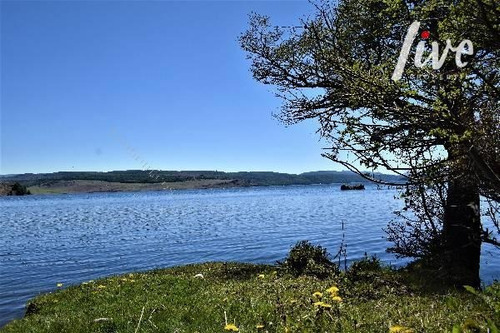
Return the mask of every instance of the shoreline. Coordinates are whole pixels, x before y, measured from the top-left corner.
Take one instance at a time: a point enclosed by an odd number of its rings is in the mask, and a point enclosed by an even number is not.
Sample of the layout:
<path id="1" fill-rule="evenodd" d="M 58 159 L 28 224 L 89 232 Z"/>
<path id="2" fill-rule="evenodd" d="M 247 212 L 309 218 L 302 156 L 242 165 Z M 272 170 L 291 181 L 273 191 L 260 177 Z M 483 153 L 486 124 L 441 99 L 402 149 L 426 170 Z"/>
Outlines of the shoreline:
<path id="1" fill-rule="evenodd" d="M 310 184 L 265 185 L 245 183 L 239 180 L 222 180 L 209 179 L 205 180 L 198 180 L 177 182 L 159 183 L 134 183 L 112 182 L 93 180 L 82 180 L 56 181 L 35 186 L 31 186 L 27 188 L 31 193 L 31 195 L 44 195 L 55 194 L 106 193 L 129 192 L 158 191 L 190 190 L 211 189 L 239 188 L 256 187 L 287 186 L 340 185 L 345 183 L 341 182 Z M 0 193 L 0 197 L 5 196 L 9 196 L 4 193 Z"/>
<path id="2" fill-rule="evenodd" d="M 69 181 L 61 180 L 59 181 L 49 182 L 39 185 L 27 187 L 32 195 L 61 194 L 94 193 L 138 192 L 145 191 L 164 191 L 190 189 L 209 189 L 220 188 L 249 187 L 236 180 L 200 180 L 164 183 L 135 183 L 113 182 L 94 180 L 71 180 Z M 4 193 L 0 193 L 0 196 L 8 196 Z"/>
<path id="3" fill-rule="evenodd" d="M 298 174 L 292 174 L 264 171 L 248 171 L 234 172 L 212 171 L 164 171 L 158 170 L 154 172 L 154 178 L 150 172 L 138 170 L 127 170 L 123 171 L 95 172 L 86 171 L 82 172 L 77 171 L 34 174 L 0 175 L 0 195 L 7 194 L 17 182 L 20 186 L 27 187 L 29 191 L 35 194 L 56 193 L 78 193 L 101 192 L 134 191 L 145 190 L 196 189 L 230 187 L 306 185 L 321 184 L 350 184 L 369 183 L 366 179 L 358 174 L 347 171 L 319 171 L 305 172 Z M 390 184 L 401 184 L 405 182 L 400 176 L 376 173 L 371 176 L 381 181 Z"/>

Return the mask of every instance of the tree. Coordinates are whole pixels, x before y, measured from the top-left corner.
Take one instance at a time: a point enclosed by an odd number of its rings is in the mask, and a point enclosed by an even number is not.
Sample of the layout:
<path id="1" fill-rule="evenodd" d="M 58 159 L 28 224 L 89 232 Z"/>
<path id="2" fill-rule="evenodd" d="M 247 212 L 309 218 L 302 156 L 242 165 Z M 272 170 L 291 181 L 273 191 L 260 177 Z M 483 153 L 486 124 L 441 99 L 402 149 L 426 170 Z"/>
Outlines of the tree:
<path id="1" fill-rule="evenodd" d="M 287 126 L 307 119 L 318 119 L 319 134 L 331 144 L 324 156 L 373 181 L 380 181 L 363 173 L 362 168 L 389 170 L 406 178 L 407 189 L 413 194 L 418 193 L 425 199 L 429 191 L 443 190 L 442 225 L 433 244 L 442 246 L 443 263 L 449 283 L 479 286 L 479 264 L 481 243 L 486 233 L 482 230 L 479 211 L 480 194 L 498 202 L 500 190 L 499 130 L 500 62 L 499 51 L 500 9 L 493 0 L 460 1 L 422 0 L 343 0 L 336 4 L 325 1 L 315 4 L 317 11 L 313 17 L 302 20 L 302 28 L 281 28 L 272 26 L 269 17 L 253 14 L 247 31 L 240 36 L 240 43 L 251 61 L 251 70 L 255 79 L 265 84 L 274 85 L 283 103 L 279 117 Z M 421 36 L 430 40 L 423 46 L 425 60 L 433 46 L 445 51 L 447 39 L 455 46 L 467 38 L 474 43 L 457 56 L 446 56 L 441 67 L 413 66 L 410 62 L 419 56 L 413 42 L 409 52 L 408 62 L 398 81 L 392 79 L 409 27 L 419 21 Z M 467 66 L 461 68 L 456 58 Z"/>
<path id="2" fill-rule="evenodd" d="M 15 196 L 24 195 L 28 195 L 32 193 L 27 189 L 27 187 L 17 182 L 15 182 L 12 186 L 10 191 L 9 191 L 8 195 L 17 195 Z"/>

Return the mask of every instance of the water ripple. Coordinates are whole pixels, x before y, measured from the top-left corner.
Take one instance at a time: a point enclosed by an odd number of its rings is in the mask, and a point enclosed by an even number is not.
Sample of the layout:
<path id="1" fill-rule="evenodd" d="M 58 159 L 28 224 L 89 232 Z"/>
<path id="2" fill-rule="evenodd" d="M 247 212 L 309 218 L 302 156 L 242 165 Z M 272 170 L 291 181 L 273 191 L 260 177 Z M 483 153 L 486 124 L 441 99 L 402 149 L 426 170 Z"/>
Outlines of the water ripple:
<path id="1" fill-rule="evenodd" d="M 2 233 L 0 240 L 0 327 L 11 319 L 21 317 L 27 300 L 41 293 L 54 290 L 58 282 L 69 285 L 109 275 L 181 264 L 220 260 L 235 260 L 266 263 L 272 263 L 284 257 L 292 244 L 306 238 L 320 243 L 335 254 L 345 233 L 349 260 L 358 259 L 366 252 L 377 255 L 387 262 L 394 264 L 403 263 L 385 252 L 387 245 L 382 228 L 393 218 L 392 212 L 400 207 L 401 203 L 393 199 L 395 192 L 391 190 L 379 190 L 370 186 L 364 191 L 341 192 L 337 186 L 320 186 L 310 186 L 171 191 L 166 192 L 116 193 L 6 197 L 0 199 L 0 226 Z M 499 277 L 500 261 L 486 250 L 481 274 L 487 281 Z M 340 229 L 343 221 L 346 229 Z"/>

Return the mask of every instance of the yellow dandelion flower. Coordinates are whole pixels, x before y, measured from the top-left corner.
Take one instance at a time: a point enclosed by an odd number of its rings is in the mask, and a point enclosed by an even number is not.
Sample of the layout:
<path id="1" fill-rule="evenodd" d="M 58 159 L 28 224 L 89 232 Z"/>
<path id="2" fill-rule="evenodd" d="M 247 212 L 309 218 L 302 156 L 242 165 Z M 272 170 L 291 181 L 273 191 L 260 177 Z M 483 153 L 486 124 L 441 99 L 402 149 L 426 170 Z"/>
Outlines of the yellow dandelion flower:
<path id="1" fill-rule="evenodd" d="M 265 275 L 264 274 L 260 274 L 259 273 L 258 278 L 261 279 L 265 278 Z"/>
<path id="2" fill-rule="evenodd" d="M 313 305 L 317 307 L 319 307 L 323 305 L 324 304 L 326 304 L 324 302 L 320 301 L 317 302 L 316 301 Z"/>
<path id="3" fill-rule="evenodd" d="M 335 287 L 337 286 L 333 286 L 329 288 L 326 291 L 331 294 L 337 294 L 339 292 L 339 288 Z"/>
<path id="4" fill-rule="evenodd" d="M 389 332 L 392 333 L 412 333 L 413 331 L 413 330 L 403 326 L 397 325 L 389 327 Z"/>
<path id="5" fill-rule="evenodd" d="M 321 292 L 317 291 L 313 293 L 313 296 L 317 298 L 321 298 L 323 295 Z"/>
<path id="6" fill-rule="evenodd" d="M 57 283 L 57 287 L 59 288 L 63 287 L 63 283 Z"/>
<path id="7" fill-rule="evenodd" d="M 333 298 L 332 296 L 332 300 L 338 302 L 342 302 L 342 298 L 338 296 L 334 296 Z"/>
<path id="8" fill-rule="evenodd" d="M 237 332 L 239 331 L 238 327 L 234 324 L 226 324 L 224 328 L 224 329 L 228 331 Z"/>
<path id="9" fill-rule="evenodd" d="M 323 303 L 319 305 L 321 306 L 319 307 L 326 308 L 329 309 L 327 308 L 332 308 L 332 305 L 326 303 Z"/>
<path id="10" fill-rule="evenodd" d="M 257 324 L 256 327 L 258 329 L 262 329 L 266 326 L 262 324 L 261 324 Z"/>

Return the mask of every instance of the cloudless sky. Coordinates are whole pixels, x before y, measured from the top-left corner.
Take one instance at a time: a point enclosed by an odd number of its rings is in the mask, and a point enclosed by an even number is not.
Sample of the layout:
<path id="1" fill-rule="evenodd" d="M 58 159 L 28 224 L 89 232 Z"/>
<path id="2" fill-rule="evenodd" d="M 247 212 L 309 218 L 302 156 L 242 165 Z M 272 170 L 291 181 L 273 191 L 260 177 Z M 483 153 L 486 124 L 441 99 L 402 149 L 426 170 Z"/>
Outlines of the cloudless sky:
<path id="1" fill-rule="evenodd" d="M 314 11 L 307 1 L 189 1 L 1 1 L 1 174 L 60 171 L 144 169 L 144 164 L 153 169 L 176 170 L 220 170 L 224 171 L 263 170 L 299 173 L 303 171 L 341 169 L 320 156 L 323 145 L 315 132 L 318 125 L 313 121 L 286 128 L 273 117 L 282 102 L 274 96 L 271 87 L 256 82 L 249 71 L 249 64 L 236 39 L 246 29 L 250 11 L 270 15 L 275 25 L 297 25 L 299 18 Z"/>

